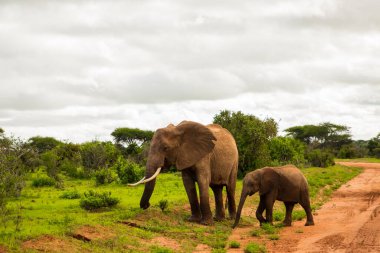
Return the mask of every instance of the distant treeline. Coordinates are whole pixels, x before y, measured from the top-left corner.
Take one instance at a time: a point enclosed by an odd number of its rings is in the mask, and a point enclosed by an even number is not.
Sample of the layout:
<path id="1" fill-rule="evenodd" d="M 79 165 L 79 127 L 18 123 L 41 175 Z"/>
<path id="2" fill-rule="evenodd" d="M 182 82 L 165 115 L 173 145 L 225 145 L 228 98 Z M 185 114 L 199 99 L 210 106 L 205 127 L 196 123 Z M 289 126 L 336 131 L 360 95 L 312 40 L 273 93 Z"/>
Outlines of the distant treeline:
<path id="1" fill-rule="evenodd" d="M 224 110 L 214 116 L 213 123 L 217 123 L 226 128 L 232 133 L 236 140 L 239 152 L 239 176 L 243 175 L 248 171 L 265 166 L 286 164 L 291 163 L 301 167 L 309 166 L 326 167 L 334 163 L 334 158 L 358 158 L 370 156 L 380 158 L 380 133 L 375 137 L 369 140 L 353 141 L 348 126 L 333 124 L 328 122 L 317 125 L 307 125 L 291 127 L 285 130 L 287 136 L 278 136 L 278 124 L 273 118 L 267 118 L 262 120 L 252 115 Z M 76 178 L 89 178 L 102 171 L 107 174 L 104 170 L 119 168 L 128 163 L 134 164 L 134 168 L 140 167 L 142 171 L 146 163 L 150 142 L 155 132 L 133 128 L 117 128 L 111 134 L 113 142 L 92 141 L 79 144 L 63 142 L 52 137 L 35 136 L 26 141 L 8 137 L 0 127 L 0 148 L 1 152 L 0 162 L 2 171 L 12 165 L 6 165 L 5 161 L 12 161 L 19 170 L 32 171 L 43 170 L 50 177 L 60 183 L 60 175 Z M 14 159 L 7 157 L 13 155 Z M 110 175 L 102 175 L 106 177 Z"/>

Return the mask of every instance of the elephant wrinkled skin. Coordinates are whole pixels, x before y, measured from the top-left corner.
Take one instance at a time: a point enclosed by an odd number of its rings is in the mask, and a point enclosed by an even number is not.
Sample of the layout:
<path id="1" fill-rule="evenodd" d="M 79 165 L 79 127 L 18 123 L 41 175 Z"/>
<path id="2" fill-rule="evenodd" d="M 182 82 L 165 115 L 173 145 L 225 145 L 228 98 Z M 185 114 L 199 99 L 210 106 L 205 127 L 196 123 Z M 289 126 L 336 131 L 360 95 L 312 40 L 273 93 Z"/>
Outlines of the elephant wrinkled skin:
<path id="1" fill-rule="evenodd" d="M 225 219 L 225 215 L 222 192 L 224 185 L 227 189 L 227 194 L 229 215 L 231 219 L 235 218 L 236 211 L 235 198 L 235 192 L 238 162 L 238 153 L 235 141 L 232 135 L 225 129 L 218 125 L 214 124 L 205 126 L 196 122 L 184 121 L 176 126 L 171 124 L 164 128 L 158 129 L 153 136 L 149 152 L 145 176 L 150 181 L 145 183 L 145 188 L 140 203 L 140 207 L 145 209 L 150 206 L 149 201 L 154 189 L 156 179 L 152 179 L 152 175 L 157 176 L 158 168 L 174 165 L 182 174 L 183 183 L 191 206 L 191 216 L 188 221 L 200 222 L 203 224 L 212 224 L 213 222 L 209 201 L 209 186 L 213 190 L 215 197 L 216 214 L 214 219 L 219 220 Z M 198 198 L 195 183 L 198 182 L 199 194 L 199 201 Z"/>
<path id="2" fill-rule="evenodd" d="M 267 167 L 250 172 L 244 178 L 243 183 L 243 187 L 236 217 L 233 227 L 237 226 L 239 222 L 243 206 L 247 196 L 250 196 L 259 191 L 260 199 L 259 205 L 256 212 L 256 216 L 260 223 L 260 225 L 265 222 L 272 223 L 273 219 L 272 217 L 273 207 L 275 200 L 283 201 L 286 208 L 286 214 L 283 223 L 286 226 L 291 226 L 292 211 L 295 204 L 298 203 L 304 208 L 307 216 L 307 221 L 305 226 L 314 225 L 313 217 L 311 211 L 307 180 L 299 169 L 292 165 L 287 165 L 280 167 Z M 264 218 L 262 214 L 265 209 L 266 211 L 266 218 Z"/>

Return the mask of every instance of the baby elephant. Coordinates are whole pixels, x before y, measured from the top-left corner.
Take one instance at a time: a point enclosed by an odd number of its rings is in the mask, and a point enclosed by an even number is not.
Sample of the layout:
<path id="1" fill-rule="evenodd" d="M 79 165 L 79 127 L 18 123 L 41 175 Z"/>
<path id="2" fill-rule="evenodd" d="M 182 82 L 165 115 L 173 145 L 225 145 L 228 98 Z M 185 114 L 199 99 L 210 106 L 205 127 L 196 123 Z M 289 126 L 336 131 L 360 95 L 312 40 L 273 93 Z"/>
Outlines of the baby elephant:
<path id="1" fill-rule="evenodd" d="M 295 204 L 298 203 L 304 208 L 307 216 L 306 226 L 314 225 L 313 217 L 311 211 L 307 180 L 298 168 L 292 165 L 288 165 L 280 167 L 267 167 L 247 173 L 243 181 L 243 187 L 236 217 L 233 227 L 234 228 L 238 225 L 240 218 L 242 209 L 247 196 L 248 194 L 250 196 L 259 191 L 260 199 L 259 205 L 256 212 L 256 216 L 260 223 L 260 225 L 265 222 L 272 223 L 273 219 L 272 217 L 273 207 L 275 200 L 283 201 L 286 207 L 286 215 L 283 224 L 286 226 L 291 226 L 292 218 L 292 211 Z M 266 210 L 266 220 L 262 215 L 264 210 Z"/>

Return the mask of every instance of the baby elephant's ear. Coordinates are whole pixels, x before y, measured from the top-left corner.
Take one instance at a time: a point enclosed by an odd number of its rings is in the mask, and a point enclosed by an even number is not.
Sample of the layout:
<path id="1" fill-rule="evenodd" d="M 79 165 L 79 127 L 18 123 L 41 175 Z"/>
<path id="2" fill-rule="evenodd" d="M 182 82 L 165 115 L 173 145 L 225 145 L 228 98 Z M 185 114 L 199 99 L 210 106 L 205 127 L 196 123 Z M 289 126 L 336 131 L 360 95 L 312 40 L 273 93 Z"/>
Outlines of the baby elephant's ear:
<path id="1" fill-rule="evenodd" d="M 273 169 L 269 168 L 265 168 L 264 170 L 263 168 L 260 177 L 260 187 L 259 191 L 260 195 L 263 195 L 269 192 L 278 186 L 278 182 L 279 180 L 278 175 Z"/>
<path id="2" fill-rule="evenodd" d="M 177 169 L 180 170 L 193 166 L 197 162 L 206 155 L 212 151 L 215 145 L 213 141 L 216 141 L 216 139 L 212 132 L 205 126 L 201 124 L 194 122 L 188 121 L 184 121 L 176 127 L 181 138 L 176 164 Z"/>

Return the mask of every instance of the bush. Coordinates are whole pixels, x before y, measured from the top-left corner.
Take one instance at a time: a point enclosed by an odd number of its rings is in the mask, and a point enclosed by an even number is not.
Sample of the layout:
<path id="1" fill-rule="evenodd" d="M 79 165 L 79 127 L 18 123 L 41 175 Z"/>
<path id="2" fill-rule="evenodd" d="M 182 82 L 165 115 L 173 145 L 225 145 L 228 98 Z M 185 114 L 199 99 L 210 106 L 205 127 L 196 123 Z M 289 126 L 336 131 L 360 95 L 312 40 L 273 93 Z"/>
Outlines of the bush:
<path id="1" fill-rule="evenodd" d="M 161 210 L 162 211 L 164 212 L 168 207 L 168 200 L 160 200 L 158 205 Z"/>
<path id="2" fill-rule="evenodd" d="M 41 158 L 43 162 L 43 164 L 46 168 L 47 173 L 49 177 L 56 178 L 58 177 L 59 170 L 58 165 L 59 158 L 56 152 L 56 150 L 52 150 L 46 152 L 41 155 Z"/>
<path id="3" fill-rule="evenodd" d="M 312 166 L 317 167 L 327 167 L 331 166 L 335 164 L 333 154 L 329 153 L 328 151 L 324 151 L 319 149 L 317 149 L 310 151 L 307 155 L 307 159 Z"/>
<path id="4" fill-rule="evenodd" d="M 303 167 L 305 162 L 304 154 L 305 152 L 305 145 L 300 141 L 290 137 L 276 137 L 270 140 L 269 146 L 270 154 L 272 161 L 275 161 L 276 165 L 283 165 L 291 163 L 297 166 Z"/>
<path id="5" fill-rule="evenodd" d="M 38 177 L 32 180 L 32 186 L 35 187 L 54 186 L 56 185 L 56 181 L 52 178 L 45 176 L 40 176 L 42 177 Z"/>
<path id="6" fill-rule="evenodd" d="M 246 247 L 244 251 L 246 253 L 265 253 L 267 252 L 265 247 L 262 245 L 260 245 L 256 243 L 251 242 L 253 243 L 249 243 Z"/>
<path id="7" fill-rule="evenodd" d="M 230 248 L 240 248 L 240 243 L 235 241 L 231 241 L 230 244 Z"/>
<path id="8" fill-rule="evenodd" d="M 116 170 L 118 176 L 122 184 L 132 183 L 137 181 L 138 180 L 142 177 L 143 177 L 144 171 L 139 165 L 133 162 L 125 160 L 122 156 L 119 156 L 117 160 L 117 161 L 113 167 L 114 170 Z"/>
<path id="9" fill-rule="evenodd" d="M 108 168 L 114 164 L 120 152 L 117 149 L 111 142 L 107 142 L 91 141 L 93 142 L 88 142 L 81 145 L 80 151 L 81 153 L 82 163 L 85 169 L 90 173 L 91 173 L 102 168 Z"/>
<path id="10" fill-rule="evenodd" d="M 152 247 L 150 252 L 153 253 L 171 253 L 174 252 L 170 249 L 164 247 L 154 246 Z"/>
<path id="11" fill-rule="evenodd" d="M 98 193 L 94 191 L 90 190 L 90 191 L 84 193 L 84 195 L 81 199 L 80 202 L 80 207 L 86 210 L 94 210 L 102 208 L 111 207 L 115 206 L 119 203 L 119 199 L 114 197 L 111 197 L 111 192 L 108 192 Z"/>
<path id="12" fill-rule="evenodd" d="M 232 112 L 225 110 L 214 116 L 213 124 L 214 122 L 229 130 L 235 139 L 239 153 L 239 176 L 243 175 L 250 170 L 266 166 L 270 164 L 270 155 L 268 146 L 270 139 L 276 136 L 277 132 L 277 124 L 274 120 L 270 118 L 262 120 L 252 115 L 246 115 L 239 111 L 237 112 Z"/>
<path id="13" fill-rule="evenodd" d="M 62 195 L 61 194 L 59 198 L 66 199 L 77 199 L 81 198 L 81 194 L 76 190 L 74 190 L 70 191 L 64 192 Z"/>
<path id="14" fill-rule="evenodd" d="M 115 179 L 113 175 L 111 170 L 105 168 L 100 170 L 96 172 L 95 173 L 95 177 L 96 185 L 100 185 L 112 183 Z"/>

